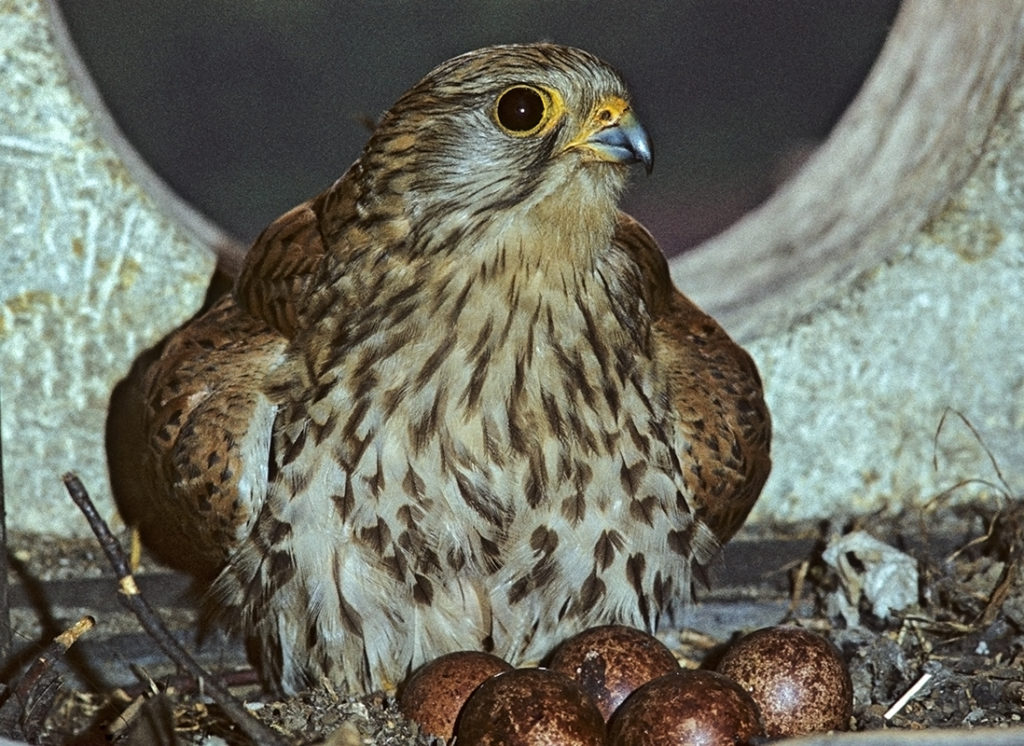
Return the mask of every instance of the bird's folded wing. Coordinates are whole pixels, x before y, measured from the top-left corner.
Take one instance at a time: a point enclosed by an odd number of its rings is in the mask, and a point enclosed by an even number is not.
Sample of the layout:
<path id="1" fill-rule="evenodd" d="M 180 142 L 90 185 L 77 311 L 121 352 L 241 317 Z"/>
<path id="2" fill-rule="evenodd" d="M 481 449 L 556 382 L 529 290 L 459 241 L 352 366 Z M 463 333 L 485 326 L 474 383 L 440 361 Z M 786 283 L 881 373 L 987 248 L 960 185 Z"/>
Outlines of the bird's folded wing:
<path id="1" fill-rule="evenodd" d="M 264 230 L 250 249 L 235 288 L 236 299 L 240 307 L 256 318 L 260 319 L 290 339 L 297 327 L 300 302 L 312 280 L 325 251 L 315 200 L 297 206 L 280 217 Z"/>
<path id="2" fill-rule="evenodd" d="M 753 506 L 770 471 L 769 447 L 772 427 L 757 369 L 749 355 L 727 335 L 720 325 L 673 286 L 665 258 L 653 238 L 639 223 L 622 213 L 615 235 L 615 244 L 630 253 L 647 275 L 655 340 L 655 355 L 665 368 L 670 382 L 673 403 L 678 416 L 677 425 L 692 455 L 682 460 L 714 466 L 686 475 L 696 500 L 695 511 L 723 543 L 735 533 Z"/>
<path id="3" fill-rule="evenodd" d="M 145 502 L 131 510 L 149 543 L 166 561 L 206 577 L 213 574 L 238 544 L 262 504 L 267 485 L 267 465 L 275 407 L 262 392 L 262 376 L 281 361 L 287 340 L 262 322 L 239 310 L 230 296 L 225 296 L 211 309 L 170 336 L 159 357 L 146 371 L 139 393 L 144 442 L 136 445 L 138 475 L 149 488 L 137 497 Z"/>

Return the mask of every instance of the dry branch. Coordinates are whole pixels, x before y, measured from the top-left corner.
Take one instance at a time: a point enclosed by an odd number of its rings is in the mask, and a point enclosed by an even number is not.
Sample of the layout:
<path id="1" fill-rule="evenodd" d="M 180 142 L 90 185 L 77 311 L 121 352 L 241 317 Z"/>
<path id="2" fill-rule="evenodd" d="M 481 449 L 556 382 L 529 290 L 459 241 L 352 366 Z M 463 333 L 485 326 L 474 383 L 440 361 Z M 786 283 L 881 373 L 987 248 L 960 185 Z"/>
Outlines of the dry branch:
<path id="1" fill-rule="evenodd" d="M 204 691 L 217 703 L 236 726 L 257 744 L 284 744 L 284 740 L 248 712 L 243 705 L 190 655 L 169 632 L 157 614 L 141 594 L 130 568 L 129 559 L 103 519 L 98 513 L 82 483 L 74 474 L 65 474 L 64 481 L 68 493 L 86 518 L 117 576 L 120 590 L 119 599 L 136 617 L 145 630 L 167 656 L 178 665 L 203 683 Z"/>
<path id="2" fill-rule="evenodd" d="M 5 491 L 3 459 L 2 392 L 0 390 L 0 660 L 6 660 L 10 656 L 12 641 L 12 634 L 9 603 L 8 565 L 7 556 L 8 547 L 7 534 L 6 498 Z"/>
<path id="3" fill-rule="evenodd" d="M 10 692 L 0 708 L 0 723 L 3 727 L 1 732 L 13 732 L 34 741 L 42 729 L 59 691 L 59 680 L 54 666 L 78 639 L 95 625 L 95 620 L 90 616 L 86 616 L 55 637 L 45 649 L 36 655 L 33 662 Z"/>

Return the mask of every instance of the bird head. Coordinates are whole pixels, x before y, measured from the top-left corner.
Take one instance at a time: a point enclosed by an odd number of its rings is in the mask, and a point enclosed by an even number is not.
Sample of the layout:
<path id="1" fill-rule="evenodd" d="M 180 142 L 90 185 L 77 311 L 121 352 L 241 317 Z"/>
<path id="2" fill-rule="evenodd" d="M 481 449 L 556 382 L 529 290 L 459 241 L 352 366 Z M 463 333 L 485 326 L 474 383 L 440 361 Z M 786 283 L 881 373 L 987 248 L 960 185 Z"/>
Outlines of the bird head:
<path id="1" fill-rule="evenodd" d="M 524 233 L 544 233 L 548 245 L 570 246 L 578 240 L 600 244 L 609 238 L 614 227 L 617 203 L 631 164 L 641 163 L 649 172 L 653 161 L 651 141 L 635 115 L 621 77 L 605 63 L 583 50 L 551 44 L 489 46 L 454 58 L 438 66 L 398 100 L 383 117 L 357 165 L 366 211 L 402 216 L 396 233 L 409 226 L 415 248 L 431 245 L 444 248 L 470 243 L 479 247 L 482 235 L 515 235 L 522 244 Z"/>

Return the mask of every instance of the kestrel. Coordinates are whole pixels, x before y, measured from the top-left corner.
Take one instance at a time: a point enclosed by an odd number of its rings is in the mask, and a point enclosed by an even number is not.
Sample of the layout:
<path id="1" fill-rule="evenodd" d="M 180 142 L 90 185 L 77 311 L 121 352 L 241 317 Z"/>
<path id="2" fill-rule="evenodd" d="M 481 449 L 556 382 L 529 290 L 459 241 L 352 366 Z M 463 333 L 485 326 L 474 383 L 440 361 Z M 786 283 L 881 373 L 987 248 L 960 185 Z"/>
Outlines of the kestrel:
<path id="1" fill-rule="evenodd" d="M 632 163 L 652 167 L 652 148 L 619 74 L 589 53 L 551 43 L 487 47 L 444 62 L 400 98 L 380 121 L 358 160 L 326 191 L 271 223 L 251 249 L 233 292 L 172 335 L 144 378 L 142 473 L 150 495 L 140 520 L 145 535 L 163 554 L 214 580 L 212 596 L 252 643 L 267 681 L 291 693 L 323 679 L 352 691 L 392 687 L 425 660 L 459 648 L 490 650 L 514 662 L 541 657 L 558 641 L 588 626 L 614 622 L 654 629 L 689 602 L 693 578 L 745 519 L 769 472 L 770 423 L 756 366 L 719 326 L 673 286 L 664 256 L 646 229 L 616 208 Z"/>

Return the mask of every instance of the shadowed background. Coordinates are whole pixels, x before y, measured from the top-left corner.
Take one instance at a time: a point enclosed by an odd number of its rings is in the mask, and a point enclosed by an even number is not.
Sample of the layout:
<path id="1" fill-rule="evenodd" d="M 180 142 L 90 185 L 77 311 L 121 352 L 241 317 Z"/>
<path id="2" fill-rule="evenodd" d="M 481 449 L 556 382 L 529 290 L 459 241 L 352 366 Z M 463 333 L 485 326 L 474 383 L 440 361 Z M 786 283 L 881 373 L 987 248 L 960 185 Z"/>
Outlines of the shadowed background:
<path id="1" fill-rule="evenodd" d="M 639 115 L 654 138 L 657 165 L 651 178 L 638 180 L 626 197 L 626 209 L 651 228 L 667 252 L 674 253 L 718 231 L 765 198 L 828 131 L 855 94 L 881 46 L 899 4 L 896 0 L 775 0 L 770 4 L 738 0 L 639 5 L 633 2 L 497 1 L 334 3 L 184 1 L 127 4 L 118 0 L 60 3 L 75 40 L 120 126 L 156 171 L 189 201 L 246 243 L 279 214 L 324 189 L 356 158 L 372 122 L 405 90 L 436 64 L 451 56 L 485 44 L 547 40 L 584 47 L 618 67 L 631 86 Z"/>

